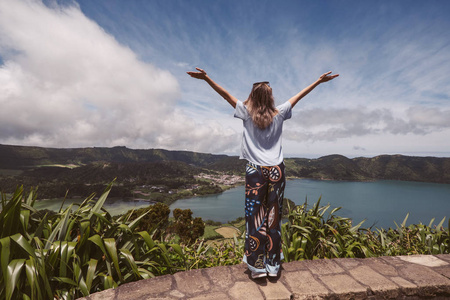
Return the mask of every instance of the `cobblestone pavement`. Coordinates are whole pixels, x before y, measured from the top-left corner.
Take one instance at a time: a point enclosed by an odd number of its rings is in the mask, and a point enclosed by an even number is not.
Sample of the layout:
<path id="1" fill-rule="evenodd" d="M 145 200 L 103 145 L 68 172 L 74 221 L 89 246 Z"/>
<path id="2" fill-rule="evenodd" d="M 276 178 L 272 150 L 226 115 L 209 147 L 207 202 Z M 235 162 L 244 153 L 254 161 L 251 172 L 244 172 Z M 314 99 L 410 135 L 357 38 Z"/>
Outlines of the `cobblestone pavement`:
<path id="1" fill-rule="evenodd" d="M 251 279 L 250 274 L 245 265 L 225 266 L 177 273 L 122 285 L 116 289 L 112 289 L 96 293 L 82 299 L 88 300 L 111 299 L 140 299 L 145 300 L 168 299 L 194 299 L 198 300 L 247 299 L 255 300 L 260 299 L 439 299 L 450 299 L 450 255 L 416 255 L 412 256 L 382 257 L 361 259 L 329 259 L 284 263 L 279 278 L 264 278 L 255 280 Z"/>

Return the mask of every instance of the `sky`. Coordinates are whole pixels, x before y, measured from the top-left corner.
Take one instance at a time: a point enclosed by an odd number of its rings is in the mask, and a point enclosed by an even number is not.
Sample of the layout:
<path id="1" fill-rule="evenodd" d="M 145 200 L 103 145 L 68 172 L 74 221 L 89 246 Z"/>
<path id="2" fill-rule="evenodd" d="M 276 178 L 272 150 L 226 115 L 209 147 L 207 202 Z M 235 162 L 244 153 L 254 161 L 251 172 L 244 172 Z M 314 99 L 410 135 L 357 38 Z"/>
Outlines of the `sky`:
<path id="1" fill-rule="evenodd" d="M 242 121 L 233 117 L 234 109 L 204 82 L 190 77 L 186 73 L 200 66 L 215 81 L 243 102 L 248 97 L 253 82 L 269 80 L 278 106 L 310 84 L 327 71 L 340 74 L 338 78 L 320 85 L 295 106 L 292 118 L 284 123 L 283 148 L 286 157 L 318 157 L 331 154 L 340 154 L 350 157 L 371 157 L 383 154 L 450 157 L 450 17 L 450 0 L 414 1 L 323 1 L 268 1 L 206 0 L 162 1 L 77 0 L 0 0 L 0 144 L 52 147 L 60 148 L 125 146 L 134 149 L 158 148 L 233 155 L 239 155 L 242 132 Z"/>

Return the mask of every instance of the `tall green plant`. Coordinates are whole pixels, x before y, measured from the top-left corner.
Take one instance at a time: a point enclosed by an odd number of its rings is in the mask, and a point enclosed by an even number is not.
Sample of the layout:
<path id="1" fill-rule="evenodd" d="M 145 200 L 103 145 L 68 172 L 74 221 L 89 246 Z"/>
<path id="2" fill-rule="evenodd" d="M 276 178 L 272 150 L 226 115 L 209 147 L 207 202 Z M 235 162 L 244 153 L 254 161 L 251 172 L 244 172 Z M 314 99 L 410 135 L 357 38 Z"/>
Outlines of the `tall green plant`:
<path id="1" fill-rule="evenodd" d="M 363 221 L 353 227 L 351 219 L 335 215 L 340 208 L 336 208 L 326 214 L 331 205 L 320 206 L 320 199 L 308 210 L 307 202 L 290 210 L 287 222 L 282 226 L 283 250 L 286 261 L 340 257 L 357 257 L 362 258 L 366 257 L 379 256 L 421 254 L 435 254 L 450 253 L 450 229 L 443 227 L 445 218 L 436 226 L 432 227 L 433 219 L 428 226 L 421 224 L 417 224 L 406 227 L 407 216 L 400 225 L 396 225 L 396 229 L 377 229 L 373 232 L 371 228 L 362 228 Z"/>
<path id="2" fill-rule="evenodd" d="M 138 226 L 145 214 L 129 222 L 126 215 L 116 220 L 102 207 L 111 188 L 111 183 L 96 201 L 93 194 L 80 204 L 73 204 L 55 214 L 43 214 L 33 208 L 37 193 L 33 190 L 25 197 L 23 188 L 19 187 L 8 200 L 5 195 L 1 195 L 2 207 L 0 218 L 0 299 L 50 299 L 54 298 L 69 299 L 84 296 L 125 283 L 177 271 L 240 263 L 244 250 L 244 240 L 241 236 L 233 241 L 213 246 L 198 240 L 190 246 L 177 244 L 172 241 L 153 240 L 154 232 L 139 231 Z M 444 229 L 445 218 L 434 227 L 432 220 L 428 226 L 422 224 L 406 226 L 407 217 L 396 229 L 378 229 L 374 231 L 360 227 L 362 223 L 353 226 L 351 220 L 337 215 L 338 207 L 327 214 L 330 206 L 320 206 L 320 199 L 310 209 L 304 204 L 291 209 L 286 223 L 282 227 L 284 261 L 338 257 L 365 257 L 383 255 L 427 254 L 450 253 L 450 228 Z"/>
<path id="3" fill-rule="evenodd" d="M 235 237 L 230 241 L 206 244 L 203 240 L 197 240 L 193 245 L 185 245 L 179 248 L 178 256 L 173 259 L 177 260 L 179 265 L 183 265 L 185 270 L 214 267 L 217 266 L 233 265 L 241 263 L 244 253 L 244 239 L 241 237 Z"/>
<path id="4" fill-rule="evenodd" d="M 285 261 L 291 261 L 309 259 L 340 257 L 367 257 L 374 256 L 376 245 L 376 240 L 370 230 L 361 228 L 362 222 L 353 227 L 351 219 L 338 216 L 335 214 L 341 207 L 333 209 L 327 216 L 326 213 L 331 205 L 320 206 L 321 198 L 313 205 L 311 209 L 307 209 L 307 201 L 302 205 L 297 206 L 291 210 L 288 216 L 288 221 L 282 225 L 283 251 L 285 257 Z"/>
<path id="5" fill-rule="evenodd" d="M 90 293 L 117 286 L 123 283 L 177 271 L 179 269 L 171 263 L 168 250 L 170 246 L 152 239 L 148 232 L 135 230 L 142 216 L 128 224 L 120 219 L 115 221 L 102 207 L 111 188 L 110 184 L 97 201 L 92 194 L 80 206 L 72 205 L 52 216 L 41 216 L 33 207 L 35 195 L 33 190 L 23 202 L 23 187 L 18 188 L 9 201 L 2 194 L 2 203 L 3 209 L 0 213 L 1 238 L 0 243 L 0 299 L 44 299 L 59 298 L 68 299 L 81 296 L 86 296 Z"/>
<path id="6" fill-rule="evenodd" d="M 396 229 L 379 229 L 377 230 L 380 243 L 380 253 L 383 255 L 401 255 L 424 254 L 439 254 L 450 253 L 450 222 L 449 220 L 447 230 L 443 226 L 446 218 L 444 217 L 437 225 L 433 226 L 434 220 L 433 218 L 428 225 L 420 224 L 412 224 L 406 227 L 406 223 L 409 215 L 408 213 L 400 225 L 396 224 Z"/>

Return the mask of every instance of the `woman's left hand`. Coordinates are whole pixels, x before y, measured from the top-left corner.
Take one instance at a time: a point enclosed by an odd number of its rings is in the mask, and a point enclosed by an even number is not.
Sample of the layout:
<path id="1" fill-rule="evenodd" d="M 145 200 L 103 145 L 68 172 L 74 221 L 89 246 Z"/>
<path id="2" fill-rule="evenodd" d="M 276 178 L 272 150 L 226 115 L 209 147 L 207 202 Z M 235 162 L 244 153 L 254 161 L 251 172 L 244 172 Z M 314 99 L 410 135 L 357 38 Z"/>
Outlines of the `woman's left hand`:
<path id="1" fill-rule="evenodd" d="M 187 74 L 194 78 L 199 79 L 205 80 L 207 75 L 207 74 L 203 69 L 197 68 L 196 69 L 200 72 L 187 72 Z"/>

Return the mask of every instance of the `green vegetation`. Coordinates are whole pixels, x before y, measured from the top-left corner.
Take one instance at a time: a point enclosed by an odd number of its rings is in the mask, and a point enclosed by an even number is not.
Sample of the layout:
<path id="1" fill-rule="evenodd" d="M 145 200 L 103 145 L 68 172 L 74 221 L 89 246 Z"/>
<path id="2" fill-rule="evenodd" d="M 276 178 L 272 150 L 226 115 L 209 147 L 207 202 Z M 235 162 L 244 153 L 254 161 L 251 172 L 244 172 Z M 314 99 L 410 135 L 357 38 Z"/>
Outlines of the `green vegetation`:
<path id="1" fill-rule="evenodd" d="M 33 208 L 36 197 L 34 189 L 24 198 L 24 190 L 20 186 L 9 199 L 2 193 L 2 210 L 0 214 L 0 259 L 1 263 L 0 274 L 0 299 L 72 299 L 117 286 L 124 283 L 189 269 L 217 265 L 236 264 L 239 259 L 237 254 L 242 257 L 243 250 L 239 242 L 225 244 L 217 248 L 206 246 L 201 242 L 196 242 L 191 246 L 181 243 L 174 243 L 175 239 L 170 234 L 166 238 L 154 239 L 156 232 L 140 231 L 139 226 L 153 226 L 140 222 L 153 211 L 148 211 L 131 221 L 132 213 L 115 219 L 106 211 L 102 207 L 111 189 L 110 184 L 103 194 L 94 202 L 94 193 L 79 205 L 70 205 L 67 209 L 54 213 L 46 213 Z M 192 237 L 184 237 L 188 242 L 202 234 L 200 228 L 205 225 L 194 218 L 190 232 L 182 232 Z M 181 222 L 187 221 L 191 215 L 181 211 Z M 163 211 L 161 219 L 165 220 Z"/>
<path id="2" fill-rule="evenodd" d="M 0 176 L 0 185 L 5 193 L 5 187 L 10 187 L 14 190 L 18 182 L 27 186 L 37 186 L 28 178 L 33 177 L 40 177 L 31 170 L 46 169 L 40 175 L 47 175 L 58 170 L 77 181 L 83 178 L 102 175 L 101 167 L 111 165 L 103 174 L 108 178 L 103 179 L 106 183 L 117 177 L 120 183 L 132 190 L 131 186 L 138 186 L 136 181 L 143 181 L 143 178 L 152 179 L 152 186 L 159 180 L 167 182 L 169 190 L 172 182 L 179 186 L 184 184 L 177 179 L 187 179 L 192 180 L 192 176 L 187 174 L 186 170 L 192 169 L 190 173 L 203 172 L 218 172 L 222 174 L 231 174 L 242 175 L 245 168 L 245 160 L 241 160 L 236 156 L 217 155 L 184 151 L 171 151 L 160 149 L 135 150 L 124 147 L 100 148 L 84 148 L 62 149 L 4 145 L 0 145 Z M 285 158 L 288 177 L 339 180 L 395 180 L 450 183 L 450 158 L 434 157 L 418 157 L 398 155 L 382 155 L 371 158 L 361 157 L 350 159 L 341 155 L 328 155 L 317 159 L 295 158 Z M 60 178 L 54 175 L 50 180 L 45 179 L 39 185 Z M 139 170 L 139 174 L 129 173 L 130 170 Z M 150 174 L 144 173 L 145 169 L 154 171 Z M 164 172 L 164 163 L 166 163 L 168 172 Z M 72 173 L 67 167 L 75 167 Z M 63 167 L 41 167 L 58 165 Z M 41 190 L 39 196 L 44 197 Z M 91 183 L 86 180 L 81 183 Z M 164 178 L 159 178 L 162 173 Z"/>
<path id="3" fill-rule="evenodd" d="M 222 226 L 220 225 L 205 225 L 204 232 L 203 236 L 201 237 L 205 240 L 214 240 L 218 239 L 223 238 L 223 236 L 215 231 L 218 228 Z"/>
<path id="4" fill-rule="evenodd" d="M 329 155 L 316 159 L 294 158 L 285 159 L 285 162 L 288 176 L 300 178 L 305 178 L 335 180 L 366 181 L 364 180 L 393 180 L 414 181 L 444 183 L 450 183 L 450 158 L 424 157 L 418 157 L 398 155 L 382 155 L 371 158 L 362 157 L 350 159 L 341 155 Z"/>
<path id="5" fill-rule="evenodd" d="M 184 254 L 176 257 L 178 265 L 183 266 L 183 270 L 206 268 L 218 266 L 233 265 L 241 263 L 244 252 L 244 240 L 241 238 L 234 238 L 231 242 L 213 243 L 207 244 L 202 240 L 198 241 L 190 246 L 183 246 L 181 251 Z"/>
<path id="6" fill-rule="evenodd" d="M 224 190 L 216 184 L 197 179 L 194 177 L 205 170 L 177 161 L 162 161 L 158 162 L 132 163 L 113 163 L 97 162 L 71 169 L 63 167 L 39 167 L 28 169 L 15 174 L 11 172 L 6 175 L 0 175 L 0 188 L 3 193 L 13 193 L 18 185 L 30 186 L 39 186 L 39 199 L 61 198 L 65 197 L 70 198 L 83 197 L 92 193 L 101 194 L 107 184 L 113 180 L 117 183 L 109 196 L 123 198 L 140 198 L 155 202 L 160 202 L 169 205 L 179 199 L 208 194 L 220 193 Z"/>
<path id="7" fill-rule="evenodd" d="M 129 210 L 123 217 L 129 221 L 133 221 L 139 218 L 140 220 L 136 230 L 143 231 L 152 232 L 152 238 L 155 239 L 166 238 L 162 235 L 166 235 L 174 234 L 181 242 L 189 245 L 193 243 L 203 235 L 205 230 L 205 224 L 201 218 L 197 217 L 193 219 L 192 216 L 193 212 L 189 209 L 184 209 L 184 210 L 177 208 L 173 211 L 173 221 L 169 222 L 170 207 L 165 204 L 161 203 L 157 203 L 137 210 Z"/>
<path id="8" fill-rule="evenodd" d="M 195 242 L 198 238 L 204 234 L 205 225 L 200 217 L 192 218 L 192 211 L 189 209 L 181 210 L 183 209 L 176 208 L 173 212 L 174 219 L 175 219 L 173 224 L 169 230 L 179 236 L 181 242 L 189 245 Z"/>
<path id="9" fill-rule="evenodd" d="M 152 238 L 155 239 L 160 239 L 163 233 L 169 225 L 169 218 L 170 210 L 168 206 L 162 203 L 157 203 L 147 207 L 129 211 L 122 217 L 129 221 L 133 221 L 137 219 L 141 219 L 137 226 L 137 231 L 145 231 L 153 233 Z"/>
<path id="10" fill-rule="evenodd" d="M 33 207 L 35 195 L 32 191 L 23 203 L 23 189 L 19 187 L 9 201 L 2 195 L 3 210 L 0 214 L 0 228 L 2 228 L 0 239 L 1 272 L 0 277 L 0 299 L 51 299 L 55 297 L 68 299 L 87 295 L 93 292 L 117 286 L 120 284 L 154 276 L 177 271 L 178 267 L 172 263 L 168 249 L 171 245 L 165 242 L 161 243 L 153 240 L 148 232 L 136 230 L 139 218 L 129 224 L 120 219 L 115 221 L 102 207 L 110 190 L 110 185 L 98 201 L 92 201 L 93 195 L 72 211 L 72 205 L 52 216 L 39 214 Z"/>
<path id="11" fill-rule="evenodd" d="M 283 251 L 286 262 L 307 259 L 354 257 L 363 258 L 377 256 L 421 254 L 437 254 L 450 253 L 450 220 L 447 229 L 442 228 L 445 218 L 436 226 L 432 227 L 433 219 L 428 226 L 421 224 L 405 226 L 407 218 L 395 229 L 378 229 L 374 231 L 370 228 L 361 228 L 362 222 L 354 226 L 351 219 L 341 217 L 335 214 L 340 208 L 333 209 L 327 216 L 326 213 L 330 205 L 320 207 L 320 200 L 307 210 L 307 203 L 294 207 L 288 217 L 288 222 L 282 225 Z"/>
<path id="12" fill-rule="evenodd" d="M 215 170 L 221 170 L 225 168 L 232 172 L 235 170 L 234 165 L 239 164 L 239 173 L 244 168 L 245 163 L 237 158 L 224 155 L 216 155 L 204 153 L 198 153 L 187 151 L 171 151 L 160 149 L 156 149 L 136 150 L 118 146 L 110 148 L 99 147 L 87 148 L 70 148 L 62 149 L 25 146 L 0 145 L 0 169 L 26 169 L 46 165 L 62 165 L 79 166 L 102 162 L 118 163 L 122 164 L 133 163 L 150 163 L 168 161 L 175 161 L 182 162 L 188 165 Z"/>
<path id="13" fill-rule="evenodd" d="M 244 252 L 244 239 L 236 236 L 228 242 L 206 244 L 203 239 L 194 241 L 194 235 L 200 236 L 202 231 L 193 227 L 200 222 L 193 220 L 190 213 L 181 211 L 177 213 L 180 223 L 193 225 L 186 232 L 187 238 L 181 239 L 181 243 L 175 242 L 174 236 L 163 230 L 158 233 L 154 224 L 165 224 L 167 215 L 164 209 L 156 216 L 159 222 L 143 221 L 147 216 L 157 212 L 150 209 L 133 219 L 132 212 L 115 219 L 102 207 L 111 189 L 111 184 L 95 202 L 93 194 L 78 205 L 73 205 L 56 213 L 37 211 L 33 207 L 36 197 L 34 189 L 25 197 L 23 188 L 19 188 L 8 198 L 2 193 L 2 210 L 0 214 L 0 299 L 72 299 L 134 281 L 185 270 L 241 263 Z M 339 257 L 367 257 L 385 255 L 429 254 L 450 253 L 450 228 L 443 228 L 444 220 L 432 228 L 433 221 L 428 225 L 419 224 L 405 227 L 406 219 L 395 229 L 364 229 L 360 224 L 353 226 L 350 219 L 338 217 L 336 208 L 327 214 L 330 205 L 320 207 L 320 200 L 309 209 L 305 203 L 290 210 L 287 221 L 282 227 L 284 261 Z M 232 224 L 240 228 L 244 222 L 241 218 Z"/>

